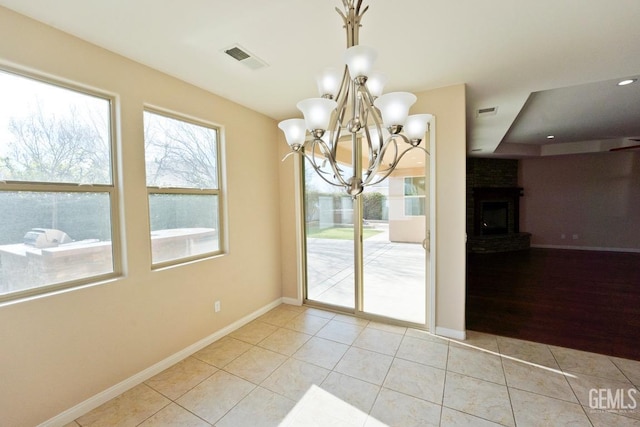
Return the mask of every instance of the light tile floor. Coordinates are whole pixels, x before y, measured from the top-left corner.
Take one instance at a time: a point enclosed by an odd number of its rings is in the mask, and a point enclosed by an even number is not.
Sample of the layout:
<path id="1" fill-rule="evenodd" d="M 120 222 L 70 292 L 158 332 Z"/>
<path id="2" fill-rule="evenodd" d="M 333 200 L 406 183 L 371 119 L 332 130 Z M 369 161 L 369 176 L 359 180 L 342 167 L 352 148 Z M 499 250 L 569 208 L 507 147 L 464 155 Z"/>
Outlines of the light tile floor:
<path id="1" fill-rule="evenodd" d="M 221 427 L 300 426 L 306 427 L 347 426 L 371 427 L 386 426 L 640 426 L 640 409 L 634 403 L 640 404 L 640 362 L 627 360 L 469 331 L 467 341 L 459 342 L 434 336 L 423 331 L 377 323 L 313 308 L 282 305 L 136 387 L 79 418 L 67 426 L 217 426 Z M 596 396 L 605 407 L 607 389 L 617 401 L 610 402 L 618 411 L 591 409 Z"/>

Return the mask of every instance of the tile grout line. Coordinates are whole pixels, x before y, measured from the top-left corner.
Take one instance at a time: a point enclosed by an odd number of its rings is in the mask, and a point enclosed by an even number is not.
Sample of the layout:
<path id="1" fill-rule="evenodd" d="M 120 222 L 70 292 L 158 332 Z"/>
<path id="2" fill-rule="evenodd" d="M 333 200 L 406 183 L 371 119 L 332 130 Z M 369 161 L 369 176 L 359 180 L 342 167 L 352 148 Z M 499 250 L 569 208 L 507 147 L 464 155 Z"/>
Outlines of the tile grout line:
<path id="1" fill-rule="evenodd" d="M 225 372 L 231 375 L 233 375 L 222 368 L 214 365 L 206 361 L 194 357 L 194 359 L 199 360 L 199 361 L 215 368 L 217 370 L 210 375 L 206 377 L 188 390 L 183 393 L 175 399 L 172 399 L 167 396 L 163 394 L 159 391 L 154 389 L 153 387 L 149 386 L 150 387 L 157 392 L 171 400 L 171 402 L 200 419 L 204 421 L 206 423 L 214 427 L 215 423 L 211 423 L 205 419 L 204 419 L 194 412 L 178 403 L 178 400 L 185 395 L 193 390 L 201 384 L 212 377 L 216 374 L 220 372 Z M 241 355 L 246 353 L 249 349 L 236 356 L 236 358 L 241 356 Z M 193 357 L 193 355 L 192 355 L 188 357 Z M 227 414 L 225 413 L 226 414 L 222 416 L 224 417 Z M 222 419 L 222 417 L 219 418 Z M 198 352 L 194 353 L 195 354 Z"/>
<path id="2" fill-rule="evenodd" d="M 261 385 L 275 372 L 287 363 L 292 361 L 299 362 L 325 369 L 327 373 L 318 385 L 324 384 L 332 373 L 342 375 L 379 387 L 365 417 L 365 424 L 379 401 L 386 382 L 396 361 L 406 361 L 437 369 L 441 368 L 407 359 L 398 356 L 400 350 L 407 337 L 417 340 L 431 342 L 408 334 L 411 327 L 404 327 L 402 333 L 385 329 L 379 329 L 371 326 L 373 322 L 368 320 L 363 324 L 359 323 L 361 319 L 349 314 L 342 314 L 345 318 L 329 318 L 308 313 L 306 308 L 301 310 L 288 310 L 285 306 L 281 308 L 296 315 L 285 321 L 278 320 L 277 314 L 273 316 L 271 322 L 278 322 L 283 324 L 275 324 L 258 318 L 253 321 L 276 328 L 259 339 L 255 344 L 227 334 L 209 345 L 213 345 L 226 337 L 250 346 L 236 355 L 223 367 L 219 367 L 196 356 L 197 352 L 172 365 L 174 367 L 192 357 L 196 361 L 203 363 L 215 369 L 213 373 L 206 376 L 174 399 L 166 395 L 149 384 L 145 381 L 139 383 L 168 400 L 166 404 L 136 425 L 141 425 L 168 408 L 172 403 L 186 412 L 209 425 L 214 425 L 229 414 L 259 388 L 289 401 L 293 401 L 295 406 L 301 399 L 295 399 Z M 239 400 L 213 423 L 211 423 L 178 403 L 179 399 L 189 393 L 219 372 L 223 372 L 248 382 L 253 386 L 248 393 Z M 366 351 L 376 355 L 390 357 L 390 363 L 379 385 L 352 375 L 343 373 L 336 370 L 338 366 L 352 349 Z M 263 379 L 258 384 L 225 370 L 228 365 L 253 349 L 258 349 L 268 351 L 283 357 L 282 361 Z M 347 347 L 330 369 L 293 356 L 313 338 L 325 340 Z M 393 354 L 383 353 L 379 351 L 357 345 L 358 340 L 368 331 L 395 335 L 400 337 L 397 347 L 393 350 Z M 387 389 L 405 396 L 425 402 L 438 405 L 440 409 L 439 425 L 442 425 L 444 408 L 491 422 L 499 423 L 477 415 L 445 406 L 446 389 L 450 371 L 449 366 L 451 358 L 451 341 L 446 343 L 434 342 L 439 345 L 447 344 L 446 362 L 444 369 L 444 379 L 441 399 L 439 404 L 406 392 Z M 289 351 L 282 348 L 277 351 L 261 346 L 268 338 L 281 331 L 291 332 L 309 337 L 289 355 L 280 351 Z M 503 353 L 503 349 L 498 339 L 494 337 L 497 347 L 497 353 L 501 360 L 501 366 L 510 406 L 513 423 L 517 426 L 511 391 L 518 390 L 538 396 L 570 404 L 576 404 L 574 402 L 537 392 L 525 390 L 510 386 L 507 377 L 505 366 L 505 359 L 511 357 Z M 333 320 L 345 325 L 361 328 L 349 344 L 329 338 L 322 337 L 317 335 Z M 590 425 L 595 425 L 587 411 L 588 407 L 582 405 L 575 388 L 571 384 L 567 376 L 570 372 L 561 367 L 556 354 L 548 345 L 544 345 L 563 375 L 565 381 Z M 300 316 L 311 316 L 315 318 L 327 321 L 313 333 L 292 328 L 291 323 Z M 614 366 L 634 389 L 638 389 L 624 370 L 610 356 L 606 356 L 608 361 Z M 459 375 L 493 384 L 504 385 L 465 374 L 455 373 Z M 615 414 L 626 419 L 636 420 L 636 418 L 630 417 L 625 414 Z M 607 377 L 601 377 L 600 373 L 594 377 L 614 381 L 620 381 Z M 355 319 L 356 323 L 348 321 L 347 317 Z M 76 418 L 75 425 L 81 426 Z M 376 334 L 368 336 L 373 337 L 375 342 Z M 293 340 L 294 345 L 298 342 Z"/>
<path id="3" fill-rule="evenodd" d="M 577 395 L 576 391 L 569 380 L 567 374 L 572 374 L 563 368 L 559 362 L 558 358 L 549 345 L 546 345 L 547 348 L 552 355 L 556 363 L 562 372 L 563 373 L 563 377 L 566 382 L 571 390 L 573 394 L 576 399 L 577 403 L 581 409 L 591 426 L 594 427 L 593 422 L 589 416 Z"/>
<path id="4" fill-rule="evenodd" d="M 501 356 L 503 356 L 502 350 L 501 350 L 499 341 L 496 338 L 496 344 L 500 358 L 500 363 L 504 379 L 510 406 L 511 410 L 512 419 L 515 427 L 517 424 L 515 413 L 515 410 L 513 406 L 513 401 L 511 395 L 511 391 L 507 377 L 506 371 L 504 366 L 504 362 L 505 358 Z"/>
<path id="5" fill-rule="evenodd" d="M 402 335 L 400 343 L 395 351 L 388 369 L 380 385 L 380 387 L 372 404 L 368 412 L 367 416 L 367 420 L 365 422 L 365 426 L 371 414 L 374 409 L 377 402 L 384 388 L 384 385 L 395 360 L 396 360 L 396 356 L 401 345 L 406 335 L 408 328 L 406 328 Z"/>
<path id="6" fill-rule="evenodd" d="M 447 342 L 447 353 L 445 365 L 445 375 L 443 385 L 443 389 L 441 402 L 440 407 L 440 413 L 439 426 L 442 426 L 443 408 L 445 408 L 445 404 L 444 404 L 448 373 L 449 373 L 448 367 L 450 354 L 450 342 Z"/>

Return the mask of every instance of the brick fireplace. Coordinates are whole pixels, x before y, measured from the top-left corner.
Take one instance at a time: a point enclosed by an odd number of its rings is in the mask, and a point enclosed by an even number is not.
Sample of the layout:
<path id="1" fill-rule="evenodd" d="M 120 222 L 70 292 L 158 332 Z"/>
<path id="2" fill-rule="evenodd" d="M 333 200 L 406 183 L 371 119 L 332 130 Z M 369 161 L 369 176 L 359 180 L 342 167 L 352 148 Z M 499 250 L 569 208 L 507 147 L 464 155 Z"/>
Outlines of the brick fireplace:
<path id="1" fill-rule="evenodd" d="M 467 162 L 467 234 L 468 250 L 472 252 L 501 252 L 528 249 L 530 245 L 530 233 L 520 232 L 519 227 L 519 202 L 523 194 L 523 188 L 517 186 L 517 160 L 492 159 L 469 158 Z"/>

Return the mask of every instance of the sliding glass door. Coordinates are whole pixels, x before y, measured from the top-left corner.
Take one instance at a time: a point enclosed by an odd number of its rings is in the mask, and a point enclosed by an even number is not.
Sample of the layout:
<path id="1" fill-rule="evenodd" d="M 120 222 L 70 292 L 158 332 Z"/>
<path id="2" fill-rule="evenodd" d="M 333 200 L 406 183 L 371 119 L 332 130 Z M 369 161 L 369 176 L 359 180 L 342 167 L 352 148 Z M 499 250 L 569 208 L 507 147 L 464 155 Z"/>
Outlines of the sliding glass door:
<path id="1" fill-rule="evenodd" d="M 427 226 L 426 191 L 426 178 L 423 170 L 412 170 L 412 176 L 392 177 L 388 180 L 385 217 L 382 221 L 374 220 L 376 211 L 366 206 L 372 202 L 365 193 L 363 202 L 364 206 L 363 229 L 366 235 L 367 230 L 381 230 L 379 233 L 363 240 L 363 308 L 364 312 L 419 324 L 426 324 L 426 308 L 427 252 L 424 246 Z"/>
<path id="2" fill-rule="evenodd" d="M 429 187 L 424 152 L 411 168 L 404 168 L 377 186 L 368 189 L 355 200 L 343 190 L 324 183 L 310 168 L 306 168 L 304 185 L 306 262 L 306 300 L 356 313 L 379 316 L 422 325 L 426 324 L 428 261 Z"/>
<path id="3" fill-rule="evenodd" d="M 325 304 L 348 308 L 355 308 L 354 267 L 354 201 L 340 188 L 329 185 L 312 174 L 311 168 L 307 168 L 305 175 L 305 207 L 306 261 L 307 269 L 306 273 L 307 299 Z"/>

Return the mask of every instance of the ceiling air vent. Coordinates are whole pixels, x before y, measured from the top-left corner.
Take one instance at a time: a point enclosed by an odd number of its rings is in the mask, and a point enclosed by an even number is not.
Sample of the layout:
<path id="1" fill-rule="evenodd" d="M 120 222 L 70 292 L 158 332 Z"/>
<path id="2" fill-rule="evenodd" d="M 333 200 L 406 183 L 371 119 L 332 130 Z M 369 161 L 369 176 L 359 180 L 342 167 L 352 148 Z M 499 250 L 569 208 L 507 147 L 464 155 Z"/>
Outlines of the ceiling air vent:
<path id="1" fill-rule="evenodd" d="M 488 107 L 486 108 L 481 108 L 476 111 L 476 117 L 479 118 L 489 116 L 496 116 L 498 107 Z"/>
<path id="2" fill-rule="evenodd" d="M 249 68 L 255 70 L 266 67 L 267 63 L 251 53 L 239 45 L 234 45 L 227 48 L 223 49 L 223 52 Z"/>

